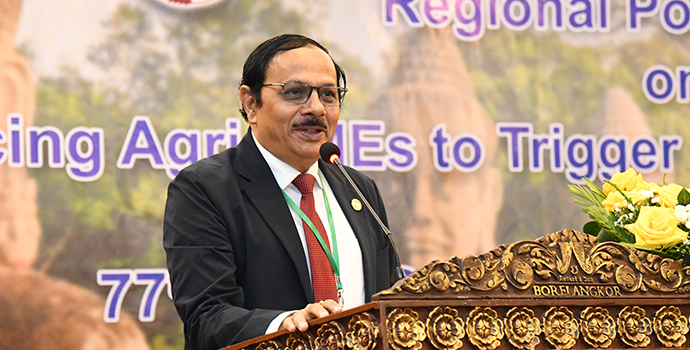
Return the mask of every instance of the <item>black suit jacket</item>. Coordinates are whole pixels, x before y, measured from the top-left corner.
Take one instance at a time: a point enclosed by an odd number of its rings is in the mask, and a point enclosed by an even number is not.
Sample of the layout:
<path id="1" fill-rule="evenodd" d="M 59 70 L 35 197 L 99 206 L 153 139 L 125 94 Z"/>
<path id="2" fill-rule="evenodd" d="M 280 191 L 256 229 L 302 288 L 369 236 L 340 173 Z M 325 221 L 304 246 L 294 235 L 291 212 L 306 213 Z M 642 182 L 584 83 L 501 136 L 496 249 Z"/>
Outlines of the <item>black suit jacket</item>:
<path id="1" fill-rule="evenodd" d="M 283 311 L 300 309 L 314 301 L 306 258 L 288 206 L 270 169 L 248 132 L 239 145 L 197 162 L 182 170 L 169 185 L 164 221 L 163 243 L 170 273 L 174 304 L 184 324 L 185 349 L 216 349 L 262 335 L 272 320 Z M 374 293 L 390 287 L 395 279 L 394 255 L 382 231 L 367 210 L 355 211 L 351 205 L 351 200 L 357 197 L 337 168 L 320 160 L 319 167 L 327 179 L 357 238 L 362 251 L 365 291 L 368 302 Z M 384 205 L 374 181 L 349 167 L 348 172 L 382 220 L 386 222 Z M 343 264 L 347 262 L 347 257 L 341 255 Z"/>

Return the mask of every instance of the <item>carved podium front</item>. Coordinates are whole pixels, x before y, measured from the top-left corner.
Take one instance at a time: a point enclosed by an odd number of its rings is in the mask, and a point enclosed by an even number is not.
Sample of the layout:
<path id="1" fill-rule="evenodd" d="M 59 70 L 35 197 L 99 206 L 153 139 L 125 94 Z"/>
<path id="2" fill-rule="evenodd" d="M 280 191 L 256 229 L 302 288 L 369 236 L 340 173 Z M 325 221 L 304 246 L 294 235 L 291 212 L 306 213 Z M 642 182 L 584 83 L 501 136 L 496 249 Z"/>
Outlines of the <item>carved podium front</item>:
<path id="1" fill-rule="evenodd" d="M 690 311 L 690 267 L 685 267 L 679 262 L 625 247 L 616 243 L 596 243 L 596 238 L 576 231 L 564 230 L 534 240 L 502 245 L 480 256 L 455 257 L 445 261 L 433 261 L 374 297 L 372 303 L 311 322 L 307 333 L 277 332 L 223 349 L 269 350 L 350 349 L 450 349 L 557 349 L 688 348 L 688 315 Z"/>

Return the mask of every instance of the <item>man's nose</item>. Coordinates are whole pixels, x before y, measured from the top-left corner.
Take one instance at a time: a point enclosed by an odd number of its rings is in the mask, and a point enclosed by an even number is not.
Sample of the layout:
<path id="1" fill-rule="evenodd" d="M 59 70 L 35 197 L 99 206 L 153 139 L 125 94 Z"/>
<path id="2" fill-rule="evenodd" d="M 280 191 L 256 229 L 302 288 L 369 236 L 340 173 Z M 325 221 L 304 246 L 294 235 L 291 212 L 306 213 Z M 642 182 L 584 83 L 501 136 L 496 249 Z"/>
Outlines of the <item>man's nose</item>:
<path id="1" fill-rule="evenodd" d="M 322 114 L 320 113 L 315 113 L 317 112 L 321 112 L 325 111 L 325 106 L 319 97 L 319 92 L 318 88 L 312 88 L 310 95 L 305 103 L 305 104 L 309 109 L 314 111 L 315 114 Z"/>

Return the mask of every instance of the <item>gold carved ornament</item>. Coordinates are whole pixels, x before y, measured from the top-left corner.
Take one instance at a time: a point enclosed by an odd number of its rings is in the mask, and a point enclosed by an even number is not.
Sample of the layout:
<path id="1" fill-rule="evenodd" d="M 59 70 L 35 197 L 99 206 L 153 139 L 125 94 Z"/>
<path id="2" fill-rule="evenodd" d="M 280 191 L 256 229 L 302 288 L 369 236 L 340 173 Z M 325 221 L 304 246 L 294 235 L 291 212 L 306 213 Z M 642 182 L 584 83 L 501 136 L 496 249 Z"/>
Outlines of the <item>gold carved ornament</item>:
<path id="1" fill-rule="evenodd" d="M 353 316 L 348 325 L 348 331 L 346 334 L 346 344 L 348 348 L 358 350 L 371 350 L 375 348 L 378 335 L 378 329 L 375 324 L 371 320 L 371 316 L 367 313 L 366 313 Z"/>
<path id="2" fill-rule="evenodd" d="M 659 341 L 666 347 L 673 347 L 680 348 L 685 344 L 686 340 L 685 334 L 688 334 L 688 319 L 682 315 L 680 309 L 674 306 L 665 306 L 658 310 L 655 315 L 653 323 L 653 328 Z"/>
<path id="3" fill-rule="evenodd" d="M 331 350 L 339 350 L 344 348 L 344 335 L 340 326 L 336 321 L 331 321 L 320 326 L 320 327 L 317 331 L 317 335 L 314 344 L 316 349 Z"/>
<path id="4" fill-rule="evenodd" d="M 688 267 L 684 268 L 679 262 L 623 246 L 616 243 L 607 242 L 599 245 L 591 252 L 591 257 L 596 266 L 596 272 L 599 276 L 600 281 L 604 282 L 615 281 L 622 291 L 631 293 L 639 291 L 646 292 L 650 289 L 654 291 L 665 293 L 675 293 L 686 288 L 690 281 L 686 278 Z"/>
<path id="5" fill-rule="evenodd" d="M 628 293 L 654 291 L 664 293 L 690 292 L 690 267 L 683 267 L 680 262 L 610 242 L 596 244 L 596 237 L 570 230 L 564 230 L 546 236 L 538 241 L 529 241 L 517 242 L 509 245 L 503 254 L 501 270 L 505 275 L 506 284 L 522 291 L 530 288 L 539 278 L 541 281 L 556 280 L 560 277 L 568 275 L 593 278 L 602 283 L 614 282 L 621 290 Z"/>
<path id="6" fill-rule="evenodd" d="M 595 270 L 588 253 L 596 243 L 596 238 L 586 234 L 570 230 L 564 230 L 546 236 L 538 241 L 527 241 L 517 242 L 509 245 L 502 258 L 502 269 L 508 284 L 519 290 L 526 290 L 535 284 L 537 276 L 540 281 L 558 280 L 558 277 L 569 273 L 576 275 L 582 272 L 589 275 Z"/>
<path id="7" fill-rule="evenodd" d="M 274 341 L 267 341 L 259 344 L 255 349 L 256 350 L 281 350 L 281 347 Z"/>
<path id="8" fill-rule="evenodd" d="M 526 290 L 533 285 L 537 276 L 544 281 L 554 279 L 559 275 L 570 271 L 573 255 L 583 272 L 590 273 L 594 270 L 592 263 L 586 253 L 596 241 L 585 234 L 569 230 L 565 230 L 544 237 L 544 242 L 526 241 L 500 246 L 493 250 L 478 257 L 470 255 L 461 258 L 455 257 L 447 261 L 433 261 L 428 265 L 421 268 L 405 279 L 403 283 L 381 293 L 383 295 L 394 295 L 403 291 L 415 294 L 423 294 L 429 292 L 448 293 L 490 292 L 500 288 L 507 291 L 510 286 L 519 290 Z"/>
<path id="9" fill-rule="evenodd" d="M 308 333 L 296 332 L 295 333 L 291 333 L 287 339 L 285 344 L 287 349 L 296 350 L 310 350 L 314 349 L 314 344 L 313 339 Z"/>
<path id="10" fill-rule="evenodd" d="M 468 255 L 462 258 L 455 257 L 446 261 L 433 261 L 407 277 L 399 284 L 381 293 L 382 297 L 405 292 L 419 295 L 428 293 L 453 294 L 469 294 L 494 292 L 500 288 L 506 291 L 512 288 L 521 291 L 529 290 L 535 283 L 552 281 L 559 282 L 564 278 L 570 278 L 574 283 L 585 279 L 600 283 L 615 283 L 621 292 L 630 293 L 653 291 L 664 293 L 690 293 L 690 266 L 684 268 L 679 262 L 610 242 L 596 244 L 596 237 L 572 230 L 564 230 L 543 237 L 536 241 L 523 241 L 500 246 L 493 250 L 479 256 Z"/>
<path id="11" fill-rule="evenodd" d="M 609 315 L 609 311 L 607 309 L 600 307 L 588 307 L 580 313 L 581 330 L 584 340 L 594 348 L 608 348 L 612 343 L 616 336 L 616 325 L 613 318 Z"/>
<path id="12" fill-rule="evenodd" d="M 462 292 L 465 288 L 465 283 L 458 277 L 459 265 L 449 262 L 433 261 L 431 264 L 420 269 L 410 276 L 400 288 L 408 292 L 420 294 L 434 291 L 442 293 L 451 289 Z"/>
<path id="13" fill-rule="evenodd" d="M 468 314 L 466 325 L 468 338 L 470 342 L 482 350 L 492 350 L 498 348 L 501 344 L 501 340 L 504 336 L 504 328 L 503 321 L 497 317 L 497 312 L 488 307 L 477 307 Z"/>
<path id="14" fill-rule="evenodd" d="M 524 307 L 519 308 L 515 307 L 508 311 L 504 320 L 506 337 L 513 346 L 518 349 L 533 349 L 540 343 L 539 335 L 542 331 L 539 319 L 534 317 L 534 313 L 531 309 Z"/>
<path id="15" fill-rule="evenodd" d="M 422 348 L 422 343 L 426 337 L 425 326 L 423 322 L 419 320 L 418 313 L 408 308 L 404 309 L 396 309 L 389 314 L 386 322 L 387 324 L 388 339 L 391 347 L 396 350 L 408 350 L 406 349 L 418 350 Z"/>
<path id="16" fill-rule="evenodd" d="M 465 335 L 465 325 L 463 319 L 459 317 L 456 309 L 448 307 L 436 307 L 428 316 L 426 321 L 427 335 L 429 340 L 437 349 L 454 350 L 461 348 L 464 344 L 461 340 Z"/>
<path id="17" fill-rule="evenodd" d="M 394 295 L 402 291 L 417 294 L 423 294 L 431 291 L 441 293 L 451 292 L 456 293 L 466 293 L 474 291 L 487 292 L 503 286 L 504 279 L 500 270 L 501 266 L 501 261 L 500 257 L 504 248 L 500 247 L 479 257 L 469 255 L 462 258 L 455 257 L 447 261 L 434 260 L 428 265 L 423 267 L 404 279 L 403 283 L 381 293 L 381 295 Z"/>
<path id="18" fill-rule="evenodd" d="M 637 348 L 642 348 L 647 346 L 651 340 L 649 336 L 652 332 L 652 324 L 649 318 L 645 316 L 645 310 L 637 306 L 627 306 L 620 311 L 617 319 L 618 331 L 623 342 L 629 346 Z"/>
<path id="19" fill-rule="evenodd" d="M 544 334 L 547 341 L 554 346 L 560 349 L 565 350 L 572 348 L 574 346 L 579 335 L 578 323 L 573 314 L 567 307 L 552 307 L 545 313 L 543 322 L 544 326 Z"/>

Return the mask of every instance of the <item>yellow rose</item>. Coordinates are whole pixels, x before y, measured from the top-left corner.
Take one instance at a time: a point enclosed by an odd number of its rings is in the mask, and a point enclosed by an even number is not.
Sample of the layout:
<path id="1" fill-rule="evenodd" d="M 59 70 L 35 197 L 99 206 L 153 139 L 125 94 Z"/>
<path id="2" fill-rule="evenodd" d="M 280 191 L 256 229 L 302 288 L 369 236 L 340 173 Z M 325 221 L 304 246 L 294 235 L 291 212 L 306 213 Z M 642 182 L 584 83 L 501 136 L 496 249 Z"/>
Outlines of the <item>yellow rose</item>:
<path id="1" fill-rule="evenodd" d="M 648 183 L 644 181 L 643 181 L 637 185 L 636 190 L 640 191 L 645 190 L 653 191 L 654 190 L 658 191 L 660 187 L 658 184 L 654 183 Z"/>
<path id="2" fill-rule="evenodd" d="M 616 203 L 620 203 L 620 206 L 622 206 L 625 199 L 621 193 L 617 191 L 616 191 L 609 193 L 607 197 L 602 203 L 607 210 L 610 211 L 614 211 Z"/>
<path id="3" fill-rule="evenodd" d="M 620 172 L 613 174 L 609 181 L 617 185 L 621 191 L 628 191 L 636 189 L 637 185 L 644 182 L 641 174 L 637 174 L 633 168 L 629 168 L 625 172 L 621 173 Z M 604 193 L 608 195 L 610 193 L 616 191 L 615 187 L 608 183 L 604 183 L 602 189 Z"/>
<path id="4" fill-rule="evenodd" d="M 625 199 L 624 195 L 621 192 L 616 191 L 609 193 L 607 197 L 602 203 L 608 211 L 614 211 L 616 203 L 620 203 L 619 207 L 623 208 L 622 207 L 623 203 Z M 645 197 L 642 196 L 639 191 L 624 191 L 623 193 L 631 200 L 633 204 L 640 203 L 644 201 Z"/>
<path id="5" fill-rule="evenodd" d="M 677 199 L 680 192 L 683 188 L 682 186 L 675 184 L 670 184 L 660 187 L 658 190 L 659 203 L 658 204 L 663 207 L 670 208 L 674 208 L 678 203 Z"/>
<path id="6" fill-rule="evenodd" d="M 625 225 L 626 229 L 633 233 L 636 239 L 636 244 L 651 248 L 659 248 L 670 243 L 677 242 L 688 235 L 677 227 L 678 222 L 675 213 L 675 209 L 659 207 L 642 207 L 637 220 L 634 224 Z"/>
<path id="7" fill-rule="evenodd" d="M 624 194 L 635 204 L 643 202 L 646 198 L 638 190 L 634 190 L 632 191 L 624 191 Z"/>

